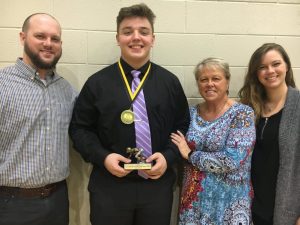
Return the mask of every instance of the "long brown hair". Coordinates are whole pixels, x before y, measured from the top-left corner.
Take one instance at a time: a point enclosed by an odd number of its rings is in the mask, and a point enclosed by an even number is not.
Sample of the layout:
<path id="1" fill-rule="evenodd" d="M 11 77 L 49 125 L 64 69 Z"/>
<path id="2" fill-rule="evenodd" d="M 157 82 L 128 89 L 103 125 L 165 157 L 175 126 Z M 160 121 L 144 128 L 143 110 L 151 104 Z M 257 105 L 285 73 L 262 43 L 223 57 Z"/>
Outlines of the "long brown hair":
<path id="1" fill-rule="evenodd" d="M 265 55 L 265 54 L 271 50 L 274 50 L 281 54 L 282 57 L 287 66 L 287 71 L 285 81 L 288 86 L 295 87 L 295 83 L 292 69 L 290 60 L 288 55 L 282 46 L 278 44 L 274 43 L 265 43 L 254 52 L 251 57 L 248 65 L 248 69 L 245 78 L 243 87 L 239 91 L 238 95 L 240 99 L 241 103 L 251 106 L 254 110 L 257 121 L 259 119 L 262 113 L 263 104 L 266 99 L 266 93 L 263 85 L 259 81 L 257 75 L 258 70 L 261 64 L 262 59 Z"/>

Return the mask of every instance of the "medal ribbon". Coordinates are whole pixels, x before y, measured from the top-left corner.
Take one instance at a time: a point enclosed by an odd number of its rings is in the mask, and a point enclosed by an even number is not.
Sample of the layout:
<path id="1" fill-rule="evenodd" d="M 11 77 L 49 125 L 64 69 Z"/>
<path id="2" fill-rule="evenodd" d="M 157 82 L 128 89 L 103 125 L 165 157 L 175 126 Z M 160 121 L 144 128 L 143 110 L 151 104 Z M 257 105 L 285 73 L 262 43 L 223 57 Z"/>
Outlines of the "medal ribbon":
<path id="1" fill-rule="evenodd" d="M 149 63 L 149 65 L 145 74 L 143 78 L 138 86 L 134 92 L 131 91 L 131 87 L 130 87 L 124 71 L 120 61 L 119 60 L 118 64 L 124 81 L 126 86 L 127 92 L 128 92 L 131 99 L 131 101 L 135 101 L 134 100 L 138 94 L 144 84 L 144 82 L 146 79 L 149 73 L 151 67 L 151 63 Z"/>

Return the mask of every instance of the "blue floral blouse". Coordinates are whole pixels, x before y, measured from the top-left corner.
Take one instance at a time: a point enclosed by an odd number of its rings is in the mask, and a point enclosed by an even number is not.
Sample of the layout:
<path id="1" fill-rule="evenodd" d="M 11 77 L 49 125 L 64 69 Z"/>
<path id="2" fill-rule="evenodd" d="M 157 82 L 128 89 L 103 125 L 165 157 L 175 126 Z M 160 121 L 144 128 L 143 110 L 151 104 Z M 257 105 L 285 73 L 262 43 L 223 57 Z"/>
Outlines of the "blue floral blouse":
<path id="1" fill-rule="evenodd" d="M 186 136 L 189 147 L 194 151 L 191 155 L 190 159 L 190 163 L 185 163 L 184 168 L 183 184 L 179 214 L 179 225 L 247 225 L 251 224 L 251 214 L 250 207 L 253 194 L 250 179 L 250 173 L 251 157 L 256 135 L 255 132 L 254 111 L 249 107 L 239 103 L 235 103 L 220 117 L 213 121 L 205 121 L 198 115 L 196 106 L 190 108 L 191 120 L 190 126 Z"/>

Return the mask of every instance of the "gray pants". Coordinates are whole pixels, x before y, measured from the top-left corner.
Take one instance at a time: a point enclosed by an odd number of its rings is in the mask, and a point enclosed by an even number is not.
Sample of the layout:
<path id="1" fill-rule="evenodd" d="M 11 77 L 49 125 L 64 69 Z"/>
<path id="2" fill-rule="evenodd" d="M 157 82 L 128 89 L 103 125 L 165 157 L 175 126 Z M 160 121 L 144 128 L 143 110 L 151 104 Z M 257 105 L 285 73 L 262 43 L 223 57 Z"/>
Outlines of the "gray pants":
<path id="1" fill-rule="evenodd" d="M 65 183 L 59 187 L 56 191 L 49 196 L 44 198 L 38 197 L 34 197 L 28 198 L 22 197 L 0 195 L 0 224 L 3 225 L 68 225 L 69 221 L 69 205 L 67 187 Z"/>

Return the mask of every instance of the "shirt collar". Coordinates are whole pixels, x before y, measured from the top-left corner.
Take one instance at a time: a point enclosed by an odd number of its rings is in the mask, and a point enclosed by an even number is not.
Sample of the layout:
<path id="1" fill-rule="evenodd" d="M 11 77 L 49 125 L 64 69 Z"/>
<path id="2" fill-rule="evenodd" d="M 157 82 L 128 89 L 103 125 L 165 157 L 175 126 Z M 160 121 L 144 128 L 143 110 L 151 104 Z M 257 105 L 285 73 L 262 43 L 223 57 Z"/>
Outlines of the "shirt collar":
<path id="1" fill-rule="evenodd" d="M 131 72 L 132 70 L 136 70 L 125 61 L 121 58 L 120 57 L 120 61 L 126 76 L 126 77 L 130 77 L 130 78 L 132 77 Z M 140 79 L 142 77 L 143 77 L 149 65 L 150 61 L 150 60 L 146 62 L 143 66 L 138 69 L 141 73 Z"/>
<path id="2" fill-rule="evenodd" d="M 36 69 L 25 63 L 24 62 L 22 58 L 18 58 L 16 62 L 16 66 L 19 71 L 25 76 L 31 79 L 32 80 L 36 79 L 40 79 L 39 75 Z M 49 71 L 46 76 L 46 79 L 47 83 L 51 81 L 54 81 L 60 78 L 61 78 L 57 73 L 55 69 L 53 70 L 49 70 Z"/>

